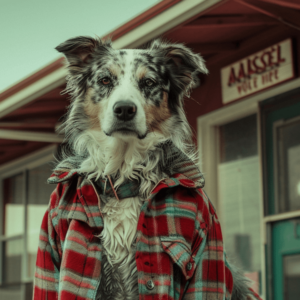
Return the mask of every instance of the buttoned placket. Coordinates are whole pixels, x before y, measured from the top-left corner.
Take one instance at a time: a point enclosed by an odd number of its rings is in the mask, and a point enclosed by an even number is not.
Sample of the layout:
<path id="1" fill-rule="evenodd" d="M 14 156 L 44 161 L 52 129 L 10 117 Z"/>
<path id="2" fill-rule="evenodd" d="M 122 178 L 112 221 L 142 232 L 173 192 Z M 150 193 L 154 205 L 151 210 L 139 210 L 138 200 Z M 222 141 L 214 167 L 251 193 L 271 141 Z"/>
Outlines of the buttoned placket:
<path id="1" fill-rule="evenodd" d="M 150 270 L 151 270 L 150 274 L 150 278 L 146 283 L 146 288 L 150 291 L 154 289 L 155 285 L 153 281 L 153 275 L 151 259 L 150 252 L 151 254 L 150 247 L 150 243 L 148 243 L 149 252 L 149 258 Z M 101 209 L 101 199 L 98 193 L 92 180 L 89 180 L 90 184 L 91 184 L 96 195 L 98 200 L 98 206 L 102 219 L 103 217 L 103 215 Z M 149 194 L 149 199 L 147 205 L 146 211 L 149 213 L 151 211 L 149 207 L 152 198 L 151 195 L 153 191 L 165 178 L 161 180 L 160 180 L 151 191 Z M 97 287 L 95 297 L 97 296 L 97 291 L 100 285 L 101 281 L 101 276 L 100 274 L 100 279 L 98 284 Z M 112 188 L 115 194 L 116 195 L 116 193 L 113 186 L 112 187 L 112 182 L 113 181 L 109 180 Z M 106 185 L 107 179 L 106 177 L 105 186 L 104 186 L 106 189 Z M 97 234 L 96 237 L 99 237 L 99 234 Z M 119 198 L 116 196 L 116 197 L 119 201 Z M 139 216 L 139 220 L 138 223 L 140 221 L 140 217 Z M 104 188 L 104 193 L 105 193 L 105 189 Z M 146 227 L 149 228 L 149 226 Z"/>
<path id="2" fill-rule="evenodd" d="M 150 268 L 150 279 L 146 282 L 146 286 L 149 291 L 153 290 L 154 288 L 153 277 L 153 273 L 152 271 L 153 265 L 151 261 L 151 256 L 150 254 L 151 252 L 149 238 L 149 231 L 148 233 L 149 227 L 148 223 L 147 221 L 147 226 L 148 244 L 148 249 L 149 249 L 148 253 L 148 257 Z M 151 202 L 149 200 L 147 208 L 147 214 L 150 214 L 151 210 L 149 206 Z"/>
<path id="3" fill-rule="evenodd" d="M 89 179 L 90 184 L 91 184 L 96 195 L 98 200 L 98 205 L 99 211 L 101 215 L 101 216 L 103 220 L 103 215 L 101 209 L 101 199 L 97 191 L 93 182 Z M 107 181 L 107 178 L 108 178 L 114 193 L 118 201 L 119 201 L 119 199 L 114 188 L 111 179 L 109 178 L 111 177 L 106 177 L 105 183 L 103 191 L 104 195 L 105 193 Z M 92 300 L 96 300 L 98 290 L 101 283 L 101 273 L 100 275 L 100 279 L 95 290 L 95 298 Z M 98 233 L 93 235 L 97 237 L 98 239 L 99 237 L 99 233 Z M 101 260 L 101 264 L 102 266 L 102 262 Z M 103 223 L 104 225 L 104 220 Z"/>
<path id="4" fill-rule="evenodd" d="M 150 278 L 146 283 L 146 288 L 150 291 L 154 290 L 155 284 L 153 281 L 154 276 L 153 273 L 153 265 L 151 262 L 151 254 L 150 256 L 151 251 L 150 246 L 151 248 L 149 241 L 148 242 L 149 256 L 150 274 Z M 167 179 L 168 178 L 163 178 L 155 185 L 149 194 L 148 199 L 148 203 L 147 204 L 145 213 L 150 214 L 151 214 L 151 210 L 150 208 L 151 202 L 154 196 L 153 192 L 163 181 Z M 101 210 L 101 200 L 99 195 L 92 181 L 93 180 L 89 180 L 97 197 L 98 201 L 98 205 L 101 216 L 103 217 Z M 194 188 L 195 186 L 194 182 L 193 181 L 188 179 L 188 181 L 183 183 L 179 181 L 181 185 L 186 187 L 189 188 Z M 190 261 L 186 266 L 187 271 L 191 271 L 193 267 L 192 263 Z M 99 287 L 101 280 L 101 275 L 100 278 L 98 286 Z M 114 191 L 113 185 L 112 188 L 115 194 L 116 194 L 115 189 Z M 147 223 L 147 232 L 149 227 Z M 111 180 L 109 180 L 111 185 L 112 185 L 112 184 Z M 105 189 L 106 187 L 106 181 L 105 183 Z M 140 221 L 140 216 L 139 219 L 138 224 Z"/>
<path id="5" fill-rule="evenodd" d="M 100 214 L 103 220 L 103 215 L 101 211 L 101 200 L 93 183 L 92 180 L 89 180 L 89 182 L 90 182 L 97 197 L 98 201 L 98 206 Z M 96 300 L 97 295 L 99 287 L 100 287 L 101 281 L 101 273 L 100 275 L 99 281 L 98 283 L 95 290 L 95 296 L 93 300 Z M 99 237 L 99 233 L 97 233 L 93 235 L 97 237 L 98 239 Z M 102 267 L 102 261 L 100 262 L 101 264 L 101 269 Z M 103 223 L 104 225 L 104 220 Z"/>
<path id="6" fill-rule="evenodd" d="M 153 264 L 151 262 L 151 257 L 150 252 L 151 254 L 150 245 L 149 241 L 148 240 L 149 256 L 150 272 L 151 279 L 147 281 L 146 286 L 149 291 L 153 290 L 155 286 L 154 282 L 153 281 L 154 276 L 153 273 L 152 268 L 153 270 Z M 148 198 L 149 198 L 148 204 L 147 207 L 147 211 L 150 215 L 151 210 L 150 208 L 151 202 L 152 198 L 153 200 L 152 193 L 158 185 L 162 183 L 167 178 L 163 178 L 154 186 L 149 194 Z M 147 232 L 149 227 L 150 226 L 147 226 Z"/>

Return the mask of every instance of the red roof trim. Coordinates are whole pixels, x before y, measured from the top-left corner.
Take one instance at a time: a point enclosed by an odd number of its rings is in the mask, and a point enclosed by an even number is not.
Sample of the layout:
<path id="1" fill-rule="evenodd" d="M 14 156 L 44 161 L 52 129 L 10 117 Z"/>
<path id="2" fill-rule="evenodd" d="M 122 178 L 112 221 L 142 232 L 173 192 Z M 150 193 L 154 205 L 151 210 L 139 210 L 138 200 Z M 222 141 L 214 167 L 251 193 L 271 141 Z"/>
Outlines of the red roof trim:
<path id="1" fill-rule="evenodd" d="M 142 24 L 146 22 L 157 15 L 171 7 L 177 3 L 183 1 L 181 0 L 164 0 L 159 3 L 155 5 L 143 13 L 139 15 L 133 19 L 105 36 L 108 37 L 112 37 L 112 40 L 115 40 L 119 38 Z"/>
<path id="2" fill-rule="evenodd" d="M 63 64 L 64 58 L 59 58 L 59 59 L 48 65 L 42 69 L 30 76 L 20 82 L 9 88 L 0 94 L 0 102 L 11 96 L 16 93 L 30 85 L 42 78 L 46 76 L 63 66 Z"/>

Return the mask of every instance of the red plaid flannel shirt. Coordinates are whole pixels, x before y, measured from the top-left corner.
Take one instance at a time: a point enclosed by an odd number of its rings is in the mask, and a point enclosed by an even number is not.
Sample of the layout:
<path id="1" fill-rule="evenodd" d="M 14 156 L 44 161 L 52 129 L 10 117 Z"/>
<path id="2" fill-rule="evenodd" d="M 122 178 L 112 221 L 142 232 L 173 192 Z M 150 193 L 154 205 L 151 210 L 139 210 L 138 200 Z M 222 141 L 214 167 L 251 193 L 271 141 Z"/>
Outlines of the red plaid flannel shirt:
<path id="1" fill-rule="evenodd" d="M 182 174 L 175 174 L 170 178 L 162 180 L 154 189 L 149 198 L 142 207 L 137 229 L 137 246 L 136 259 L 138 274 L 139 300 L 175 299 L 197 299 L 201 300 L 216 299 L 230 299 L 233 287 L 232 275 L 224 254 L 221 229 L 215 210 L 203 190 L 197 186 L 197 182 Z M 79 175 L 66 172 L 53 174 L 52 180 L 59 182 L 51 197 L 49 207 L 44 217 L 42 224 L 36 267 L 34 287 L 34 300 L 80 300 L 95 299 L 101 278 L 101 270 L 102 248 L 98 236 L 104 226 L 99 207 L 99 200 L 92 183 Z M 254 293 L 247 299 L 259 299 L 258 295 Z"/>

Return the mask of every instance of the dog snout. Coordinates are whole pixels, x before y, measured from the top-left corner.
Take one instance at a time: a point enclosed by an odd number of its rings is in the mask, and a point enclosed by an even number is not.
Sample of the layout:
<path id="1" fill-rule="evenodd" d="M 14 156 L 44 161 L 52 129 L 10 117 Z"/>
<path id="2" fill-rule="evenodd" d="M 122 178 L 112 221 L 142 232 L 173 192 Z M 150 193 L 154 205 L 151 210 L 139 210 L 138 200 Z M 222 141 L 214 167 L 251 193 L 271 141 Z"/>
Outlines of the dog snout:
<path id="1" fill-rule="evenodd" d="M 119 120 L 124 121 L 129 121 L 133 119 L 136 113 L 137 109 L 136 105 L 133 102 L 129 101 L 118 101 L 113 107 L 113 112 L 114 114 Z"/>

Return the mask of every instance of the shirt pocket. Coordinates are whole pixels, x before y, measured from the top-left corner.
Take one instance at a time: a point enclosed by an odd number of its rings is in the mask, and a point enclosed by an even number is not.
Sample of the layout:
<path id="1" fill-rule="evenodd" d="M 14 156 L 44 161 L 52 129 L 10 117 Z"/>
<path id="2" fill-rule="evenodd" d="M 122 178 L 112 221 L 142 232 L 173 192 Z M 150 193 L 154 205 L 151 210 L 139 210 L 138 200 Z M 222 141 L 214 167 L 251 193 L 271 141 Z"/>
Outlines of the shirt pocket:
<path id="1" fill-rule="evenodd" d="M 195 263 L 190 247 L 186 241 L 179 237 L 171 237 L 167 236 L 169 237 L 160 237 L 160 239 L 162 246 L 163 250 L 170 256 L 172 262 L 178 266 L 182 272 L 186 280 L 188 280 L 193 276 L 195 269 Z"/>

